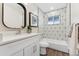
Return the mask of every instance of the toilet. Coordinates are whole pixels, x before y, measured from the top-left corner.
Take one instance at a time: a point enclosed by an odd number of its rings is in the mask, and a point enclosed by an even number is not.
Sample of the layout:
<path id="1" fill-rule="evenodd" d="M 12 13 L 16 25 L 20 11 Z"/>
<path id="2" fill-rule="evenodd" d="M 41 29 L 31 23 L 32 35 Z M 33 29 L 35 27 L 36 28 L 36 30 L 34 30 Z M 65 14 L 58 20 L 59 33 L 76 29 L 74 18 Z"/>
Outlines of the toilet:
<path id="1" fill-rule="evenodd" d="M 49 45 L 48 42 L 44 41 L 41 41 L 40 44 L 40 55 L 46 56 L 47 55 L 46 50 L 46 49 Z"/>

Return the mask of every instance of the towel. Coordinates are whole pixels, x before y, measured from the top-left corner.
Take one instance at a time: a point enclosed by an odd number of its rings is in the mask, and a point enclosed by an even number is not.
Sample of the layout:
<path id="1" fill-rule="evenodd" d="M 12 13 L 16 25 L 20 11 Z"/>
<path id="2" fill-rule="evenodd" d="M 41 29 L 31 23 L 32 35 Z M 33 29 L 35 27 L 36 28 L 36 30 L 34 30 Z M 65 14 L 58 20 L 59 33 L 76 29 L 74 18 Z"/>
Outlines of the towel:
<path id="1" fill-rule="evenodd" d="M 77 55 L 77 51 L 76 53 L 77 49 L 77 42 L 76 41 L 78 37 L 77 38 L 77 34 L 78 30 L 77 32 L 78 28 L 77 28 L 79 24 L 79 19 L 73 19 L 76 20 L 72 23 L 71 28 L 69 35 L 70 36 L 69 41 L 69 51 L 70 55 L 74 55 L 72 56 Z"/>

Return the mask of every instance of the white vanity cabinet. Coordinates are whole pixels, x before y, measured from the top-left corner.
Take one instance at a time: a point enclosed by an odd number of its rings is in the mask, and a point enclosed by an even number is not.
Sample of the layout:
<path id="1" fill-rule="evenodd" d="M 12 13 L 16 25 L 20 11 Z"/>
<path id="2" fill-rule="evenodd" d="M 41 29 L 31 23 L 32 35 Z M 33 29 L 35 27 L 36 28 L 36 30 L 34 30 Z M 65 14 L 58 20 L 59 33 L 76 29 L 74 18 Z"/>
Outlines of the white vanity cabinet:
<path id="1" fill-rule="evenodd" d="M 40 53 L 39 54 L 40 50 L 39 43 L 40 35 L 37 35 L 33 36 L 27 37 L 21 40 L 18 40 L 14 42 L 1 45 L 0 46 L 0 56 L 38 56 Z"/>

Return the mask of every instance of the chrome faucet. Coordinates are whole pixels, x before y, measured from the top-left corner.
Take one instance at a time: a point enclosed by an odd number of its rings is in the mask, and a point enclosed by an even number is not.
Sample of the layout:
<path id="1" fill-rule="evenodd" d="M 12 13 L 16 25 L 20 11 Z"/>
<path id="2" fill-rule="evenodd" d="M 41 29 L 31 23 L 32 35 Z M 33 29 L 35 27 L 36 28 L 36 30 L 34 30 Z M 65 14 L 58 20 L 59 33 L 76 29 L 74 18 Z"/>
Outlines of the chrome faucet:
<path id="1" fill-rule="evenodd" d="M 21 34 L 21 30 L 23 29 L 22 25 L 21 28 L 18 28 L 18 32 L 15 34 Z"/>
<path id="2" fill-rule="evenodd" d="M 20 34 L 21 33 L 21 29 L 19 28 L 20 29 L 16 29 L 18 30 L 16 34 Z"/>

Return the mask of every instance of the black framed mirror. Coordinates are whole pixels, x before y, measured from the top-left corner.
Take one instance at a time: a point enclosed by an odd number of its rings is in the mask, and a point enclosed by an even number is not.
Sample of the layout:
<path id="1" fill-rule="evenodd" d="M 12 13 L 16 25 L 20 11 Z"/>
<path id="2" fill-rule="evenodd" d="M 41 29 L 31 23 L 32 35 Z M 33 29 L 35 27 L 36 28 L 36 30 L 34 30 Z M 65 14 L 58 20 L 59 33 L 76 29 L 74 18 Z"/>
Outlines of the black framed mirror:
<path id="1" fill-rule="evenodd" d="M 2 3 L 2 22 L 4 26 L 10 29 L 16 29 L 25 28 L 26 26 L 26 7 L 21 3 Z"/>

